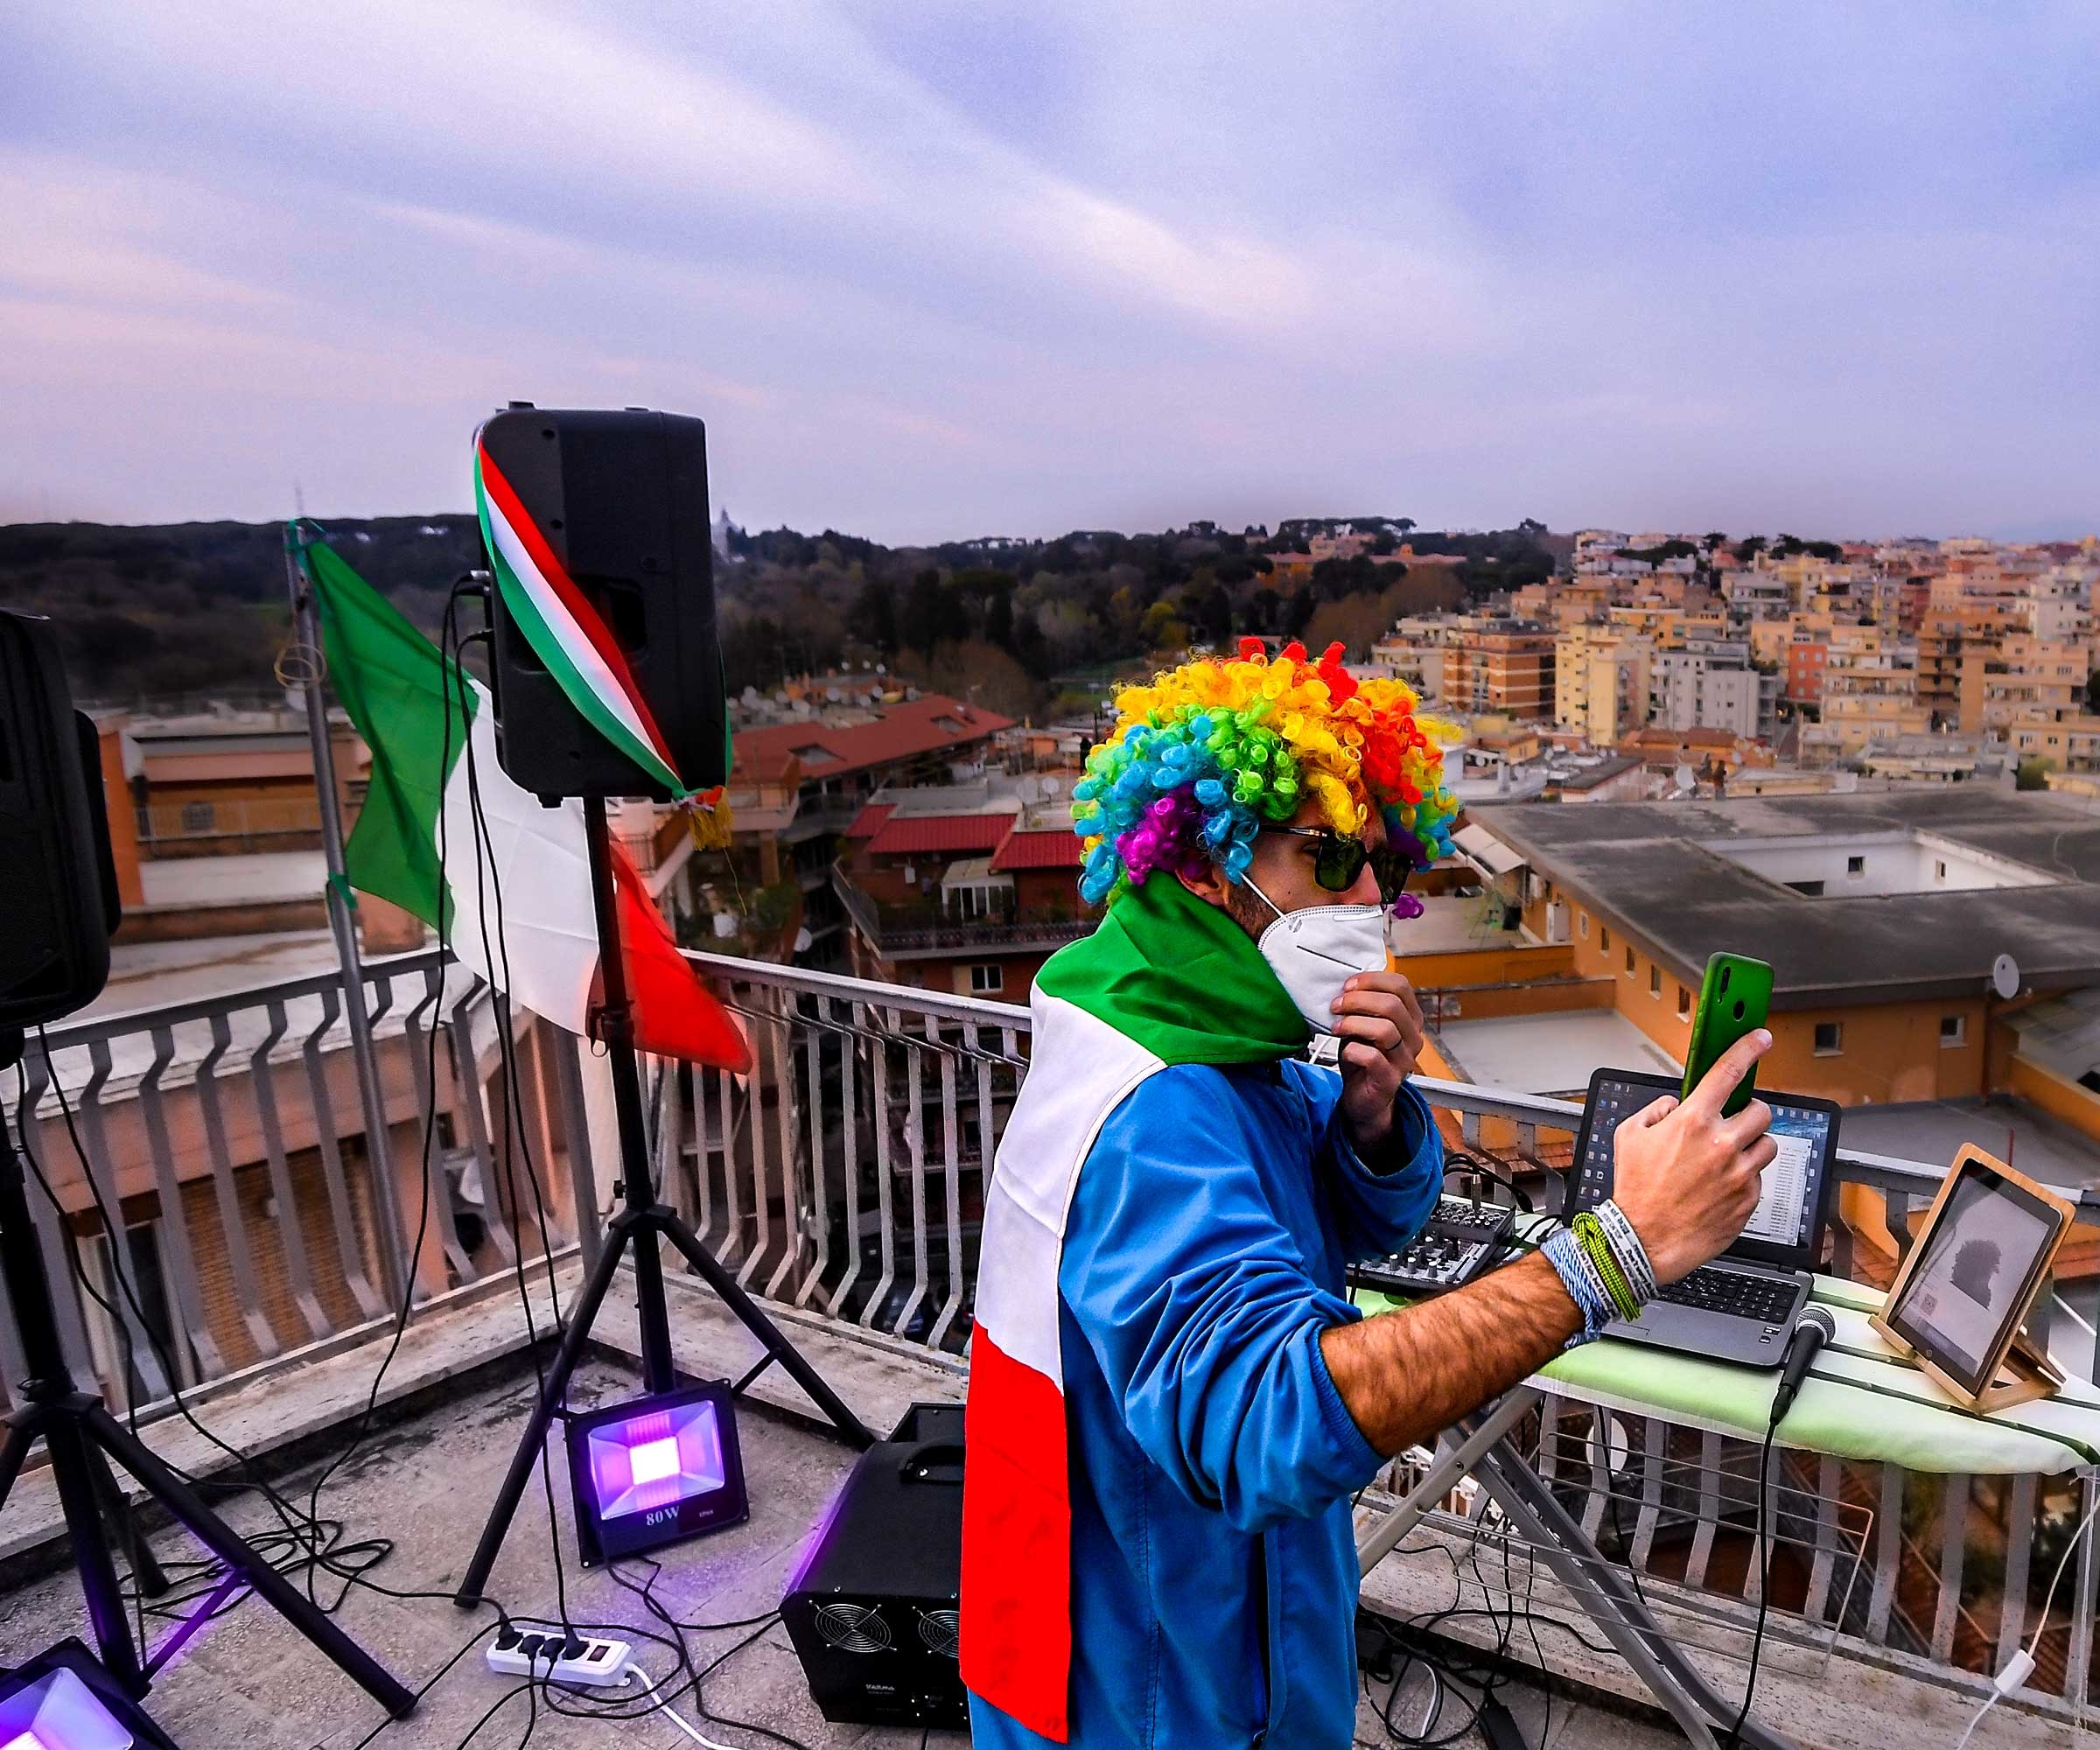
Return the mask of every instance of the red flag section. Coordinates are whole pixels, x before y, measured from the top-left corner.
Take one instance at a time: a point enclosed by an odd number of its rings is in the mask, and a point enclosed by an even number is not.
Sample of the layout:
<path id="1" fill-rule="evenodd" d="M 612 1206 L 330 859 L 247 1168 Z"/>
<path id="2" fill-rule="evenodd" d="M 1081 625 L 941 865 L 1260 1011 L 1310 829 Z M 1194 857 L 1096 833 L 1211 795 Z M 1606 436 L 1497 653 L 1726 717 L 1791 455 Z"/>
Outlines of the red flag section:
<path id="1" fill-rule="evenodd" d="M 648 893 L 646 883 L 616 841 L 610 847 L 615 884 L 624 971 L 635 1016 L 635 1045 L 639 1050 L 744 1074 L 751 1070 L 752 1060 L 746 1034 L 682 954 Z"/>

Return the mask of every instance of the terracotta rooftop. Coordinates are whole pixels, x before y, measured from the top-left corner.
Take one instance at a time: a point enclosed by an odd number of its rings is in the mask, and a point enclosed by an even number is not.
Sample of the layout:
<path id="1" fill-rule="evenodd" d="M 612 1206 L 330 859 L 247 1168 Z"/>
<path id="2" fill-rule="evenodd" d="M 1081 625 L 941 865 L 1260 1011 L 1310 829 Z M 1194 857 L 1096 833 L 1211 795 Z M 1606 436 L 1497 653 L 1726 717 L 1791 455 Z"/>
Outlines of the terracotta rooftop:
<path id="1" fill-rule="evenodd" d="M 1012 830 L 996 850 L 990 866 L 993 873 L 1036 869 L 1080 869 L 1084 862 L 1081 837 L 1068 829 L 1017 830 Z"/>
<path id="2" fill-rule="evenodd" d="M 1011 726 L 1012 720 L 980 708 L 962 704 L 944 696 L 930 695 L 888 707 L 872 721 L 835 726 L 816 720 L 767 725 L 743 732 L 736 737 L 738 769 L 762 770 L 787 752 L 801 756 L 805 779 L 818 779 L 976 744 Z"/>
<path id="3" fill-rule="evenodd" d="M 912 816 L 888 819 L 868 844 L 868 853 L 874 856 L 978 853 L 992 851 L 1009 835 L 1014 817 L 1010 812 Z"/>
<path id="4" fill-rule="evenodd" d="M 873 838 L 895 811 L 896 804 L 871 802 L 863 807 L 847 830 L 847 837 L 854 839 Z"/>

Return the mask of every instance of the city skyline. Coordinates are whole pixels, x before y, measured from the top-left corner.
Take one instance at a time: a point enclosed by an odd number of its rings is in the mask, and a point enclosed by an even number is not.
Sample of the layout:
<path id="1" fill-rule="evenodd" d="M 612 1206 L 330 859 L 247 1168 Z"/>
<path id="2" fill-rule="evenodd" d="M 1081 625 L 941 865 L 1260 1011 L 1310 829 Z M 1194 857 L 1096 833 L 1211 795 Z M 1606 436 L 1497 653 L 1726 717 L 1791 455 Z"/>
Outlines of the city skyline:
<path id="1" fill-rule="evenodd" d="M 426 11 L 368 0 L 307 17 L 245 4 L 148 9 L 102 1 L 20 21 L 0 86 L 0 314 L 18 344 L 0 353 L 0 517 L 154 522 L 285 514 L 298 491 L 321 518 L 464 509 L 471 425 L 501 401 L 670 406 L 710 418 L 715 499 L 746 526 L 836 527 L 891 542 L 1382 511 L 1436 528 L 1514 523 L 1861 536 L 2076 537 L 2100 523 L 2089 468 L 2100 265 L 2065 240 L 2089 234 L 2100 186 L 2100 124 L 2078 102 L 2100 19 L 2068 6 L 1984 18 L 1948 8 L 1795 9 L 1748 21 L 1628 5 L 1468 14 L 1340 7 L 1264 23 L 1149 7 L 1110 17 L 1032 8 L 810 6 L 768 15 L 762 38 L 636 5 L 584 18 L 489 2 Z"/>

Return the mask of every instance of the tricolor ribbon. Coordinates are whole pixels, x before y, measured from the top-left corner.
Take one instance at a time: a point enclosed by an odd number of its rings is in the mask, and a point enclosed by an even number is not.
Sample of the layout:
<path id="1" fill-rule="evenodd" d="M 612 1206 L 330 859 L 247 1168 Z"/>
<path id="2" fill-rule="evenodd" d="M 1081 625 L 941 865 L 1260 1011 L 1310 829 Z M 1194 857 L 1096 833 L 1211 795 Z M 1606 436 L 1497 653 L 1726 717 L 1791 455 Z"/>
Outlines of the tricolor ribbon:
<path id="1" fill-rule="evenodd" d="M 505 605 L 539 658 L 578 710 L 656 787 L 668 789 L 682 803 L 696 794 L 680 777 L 661 732 L 612 631 L 569 574 L 484 446 L 477 442 L 475 482 L 479 518 Z"/>

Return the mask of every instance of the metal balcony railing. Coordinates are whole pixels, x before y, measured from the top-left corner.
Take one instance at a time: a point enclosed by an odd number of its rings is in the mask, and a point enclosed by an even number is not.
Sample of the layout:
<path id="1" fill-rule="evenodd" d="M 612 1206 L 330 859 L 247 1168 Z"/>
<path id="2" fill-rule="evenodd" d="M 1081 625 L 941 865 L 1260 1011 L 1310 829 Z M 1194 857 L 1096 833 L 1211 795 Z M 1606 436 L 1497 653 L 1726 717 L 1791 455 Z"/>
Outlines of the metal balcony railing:
<path id="1" fill-rule="evenodd" d="M 362 979 L 376 1088 L 360 1086 L 344 1011 L 344 981 L 334 971 L 133 1013 L 59 1023 L 33 1034 L 7 1102 L 7 1123 L 28 1150 L 31 1206 L 52 1283 L 69 1364 L 111 1399 L 147 1419 L 172 1407 L 172 1390 L 216 1387 L 386 1334 L 406 1301 L 410 1318 L 434 1301 L 510 1284 L 516 1259 L 575 1252 L 578 1208 L 592 1208 L 585 1151 L 556 1158 L 560 1140 L 584 1128 L 574 1041 L 517 1015 L 508 1075 L 489 989 L 433 950 L 369 963 Z M 22 1352 L 10 1317 L 0 1307 L 0 1386 L 21 1378 Z M 383 1114 L 384 1136 L 374 1142 L 368 1113 Z"/>
<path id="2" fill-rule="evenodd" d="M 614 1163 L 590 1160 L 584 1081 L 596 1071 L 570 1036 L 522 1024 L 507 1068 L 486 990 L 426 953 L 368 968 L 376 1100 L 358 1084 L 333 976 L 304 978 L 210 1000 L 52 1027 L 24 1063 L 32 1152 L 66 1214 L 31 1188 L 70 1352 L 113 1397 L 150 1417 L 166 1407 L 162 1349 L 181 1383 L 206 1389 L 390 1334 L 395 1311 L 509 1289 L 519 1256 L 592 1254 Z M 662 1189 L 746 1286 L 831 1330 L 964 1367 L 972 1323 L 986 1167 L 1028 1066 L 1030 1019 L 1025 1008 L 712 955 L 692 954 L 752 1040 L 751 1074 L 648 1061 L 651 1166 Z M 1774 1474 L 1782 1514 L 1770 1632 L 1815 1657 L 1866 1662 L 1931 1683 L 1978 1687 L 2025 1637 L 2068 1532 L 2098 1499 L 2091 1469 L 2059 1478 L 1946 1476 L 1792 1454 Z M 1544 1473 L 1614 1558 L 1634 1566 L 1652 1594 L 1698 1600 L 1702 1620 L 1746 1624 L 1756 1607 L 1757 1564 L 1748 1560 L 1755 1443 L 1551 1397 L 1527 1438 Z M 1552 1192 L 1579 1110 L 1571 1103 L 1426 1080 L 1418 1084 L 1473 1152 Z M 2025 1699 L 2044 1708 L 2089 1694 L 2096 1561 L 2089 1538 L 2058 1598 Z M 1933 1166 L 1844 1151 L 1842 1181 L 1868 1189 L 1900 1242 L 1940 1182 Z M 2091 1330 L 2057 1301 L 2042 1303 L 2058 1359 L 2090 1369 Z M 1868 1258 L 1867 1244 L 1840 1227 L 1830 1269 L 1851 1274 Z M 18 1377 L 19 1345 L 0 1320 L 0 1377 Z M 367 1110 L 383 1111 L 386 1141 L 368 1148 Z M 108 1308 L 74 1289 L 75 1260 Z M 419 1144 L 433 1137 L 427 1180 Z M 2100 1195 L 2079 1200 L 2100 1222 Z"/>

